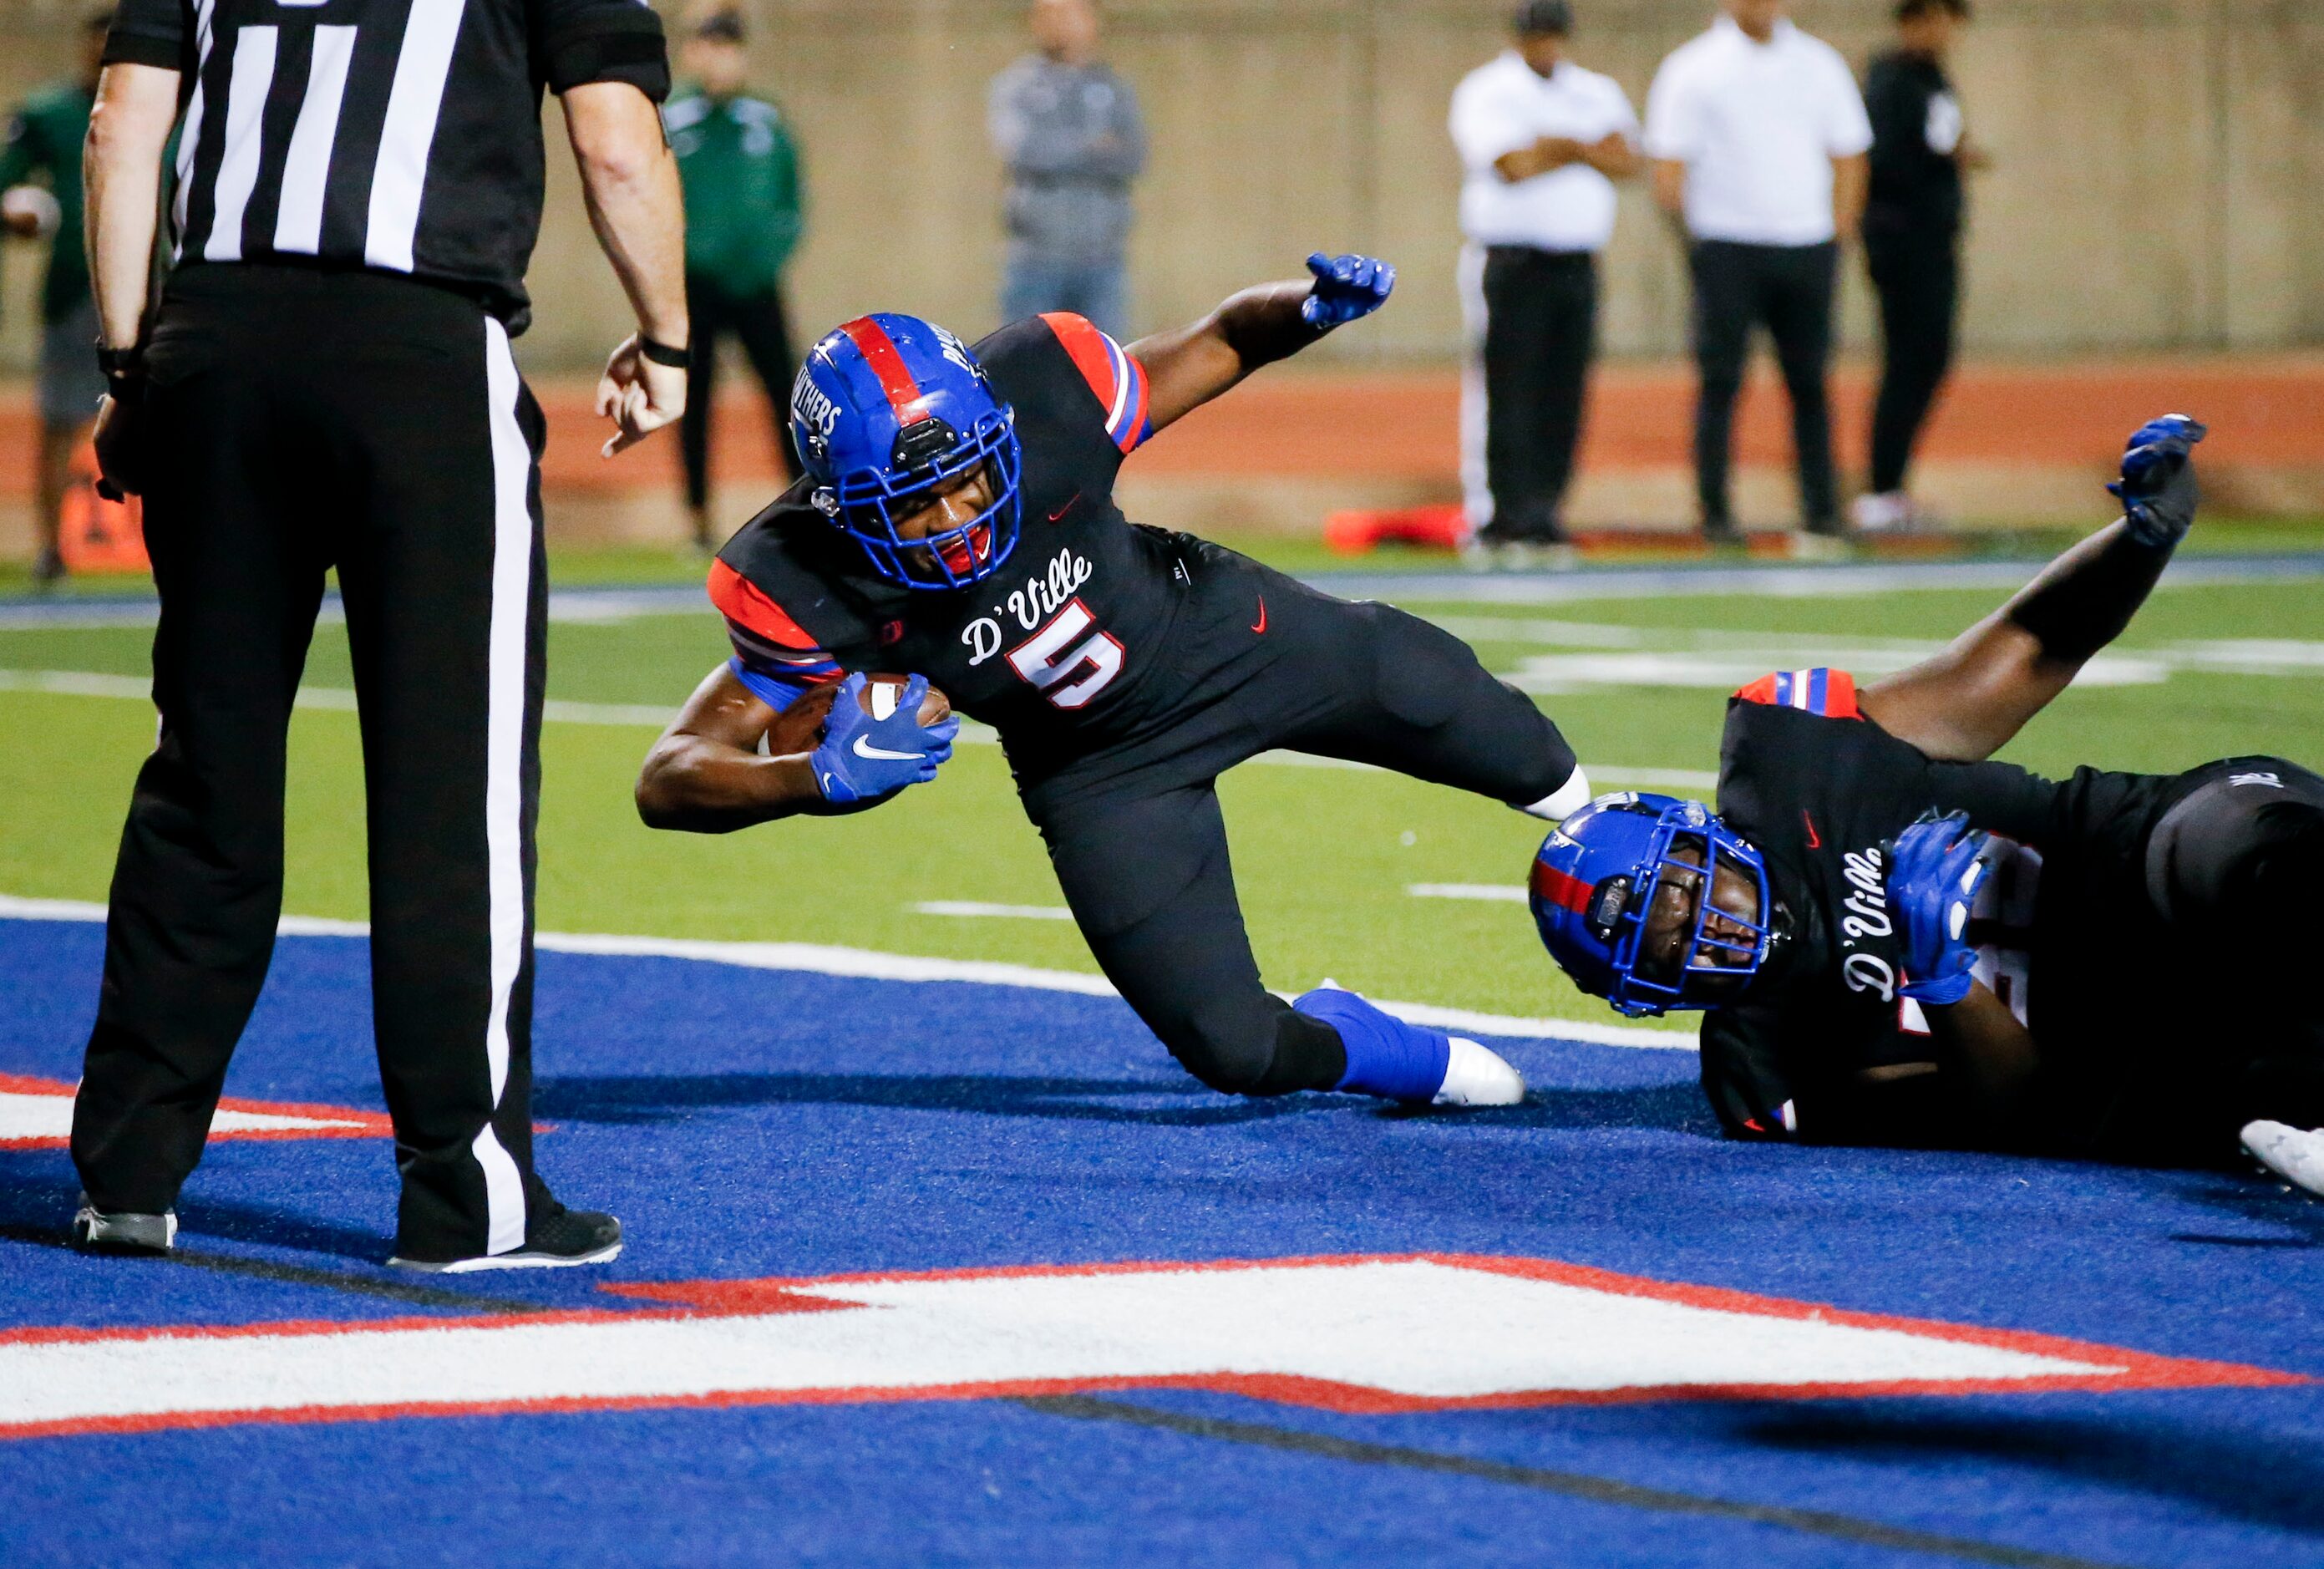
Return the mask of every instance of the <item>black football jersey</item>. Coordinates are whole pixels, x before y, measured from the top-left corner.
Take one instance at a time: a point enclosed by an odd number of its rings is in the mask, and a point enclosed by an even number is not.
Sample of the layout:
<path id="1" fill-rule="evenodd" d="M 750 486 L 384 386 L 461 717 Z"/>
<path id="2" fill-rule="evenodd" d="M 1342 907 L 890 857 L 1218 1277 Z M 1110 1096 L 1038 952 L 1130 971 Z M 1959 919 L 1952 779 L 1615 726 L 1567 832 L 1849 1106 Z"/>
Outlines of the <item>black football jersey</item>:
<path id="1" fill-rule="evenodd" d="M 2280 1029 L 2255 992 L 2233 1026 L 2222 1019 L 2218 969 L 2169 929 L 2148 886 L 2147 844 L 2171 808 L 2209 782 L 2244 780 L 2238 770 L 2284 766 L 2271 759 L 2227 759 L 2171 776 L 2080 769 L 2061 784 L 2006 763 L 1936 762 L 1861 714 L 1846 672 L 1812 669 L 1775 673 L 1743 688 L 1730 702 L 1721 749 L 1720 815 L 1762 852 L 1790 932 L 1743 1002 L 1706 1016 L 1702 1033 L 1703 1086 L 1731 1135 L 1828 1142 L 1957 1145 L 1969 1140 L 1919 1005 L 1902 996 L 1898 932 L 1886 897 L 1883 844 L 1926 811 L 1958 811 L 2007 843 L 1971 912 L 1978 977 L 2028 1027 L 2041 1052 L 2040 1116 L 2022 1137 L 2049 1152 L 2169 1160 L 2219 1151 L 2218 1133 L 2196 1107 Z"/>
<path id="2" fill-rule="evenodd" d="M 796 686 L 857 670 L 924 673 L 960 712 L 997 728 L 1022 789 L 1096 752 L 1133 743 L 1164 722 L 1179 696 L 1177 632 L 1193 588 L 1196 541 L 1127 522 L 1111 495 L 1119 466 L 1148 433 L 1144 368 L 1084 318 L 1063 313 L 1028 318 L 999 330 L 974 347 L 1001 399 L 1013 408 L 1022 455 L 1020 539 L 999 573 L 954 591 L 917 591 L 874 576 L 859 548 L 809 503 L 813 485 L 803 479 L 744 526 L 722 550 L 711 574 L 711 595 L 726 617 L 743 678 Z"/>
<path id="3" fill-rule="evenodd" d="M 1883 844 L 1930 808 L 1969 811 L 1975 824 L 2030 849 L 1989 881 L 1981 903 L 1980 974 L 2019 1010 L 2029 1001 L 2022 973 L 2040 847 L 2054 837 L 2060 787 L 2009 763 L 1937 763 L 1859 712 L 1853 680 L 1845 671 L 1812 669 L 1771 674 L 1731 698 L 1722 743 L 1718 808 L 1727 824 L 1760 850 L 1789 932 L 1744 1001 L 1706 1016 L 1702 1033 L 1703 1085 L 1727 1130 L 1743 1136 L 1851 1140 L 1863 1131 L 1817 1121 L 1850 1101 L 1844 1089 L 1868 1068 L 1904 1077 L 1933 1069 L 1925 1021 L 1900 992 L 1902 940 L 1886 897 Z"/>

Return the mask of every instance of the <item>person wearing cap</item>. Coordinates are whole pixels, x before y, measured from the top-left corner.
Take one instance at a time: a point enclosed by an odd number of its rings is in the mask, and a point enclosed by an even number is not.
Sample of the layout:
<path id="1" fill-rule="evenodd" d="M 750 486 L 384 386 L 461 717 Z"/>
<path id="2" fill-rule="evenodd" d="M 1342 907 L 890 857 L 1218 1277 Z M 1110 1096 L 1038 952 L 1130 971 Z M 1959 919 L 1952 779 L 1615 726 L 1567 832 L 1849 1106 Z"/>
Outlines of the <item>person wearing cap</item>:
<path id="1" fill-rule="evenodd" d="M 1840 534 L 1826 382 L 1839 245 L 1858 227 L 1872 131 L 1852 73 L 1838 51 L 1784 19 L 1784 0 L 1723 0 L 1724 14 L 1708 30 L 1665 59 L 1649 90 L 1645 134 L 1657 203 L 1683 227 L 1694 289 L 1693 338 L 1701 380 L 1694 429 L 1694 455 L 1702 525 L 1714 544 L 1738 541 L 1729 497 L 1731 420 L 1755 323 L 1769 328 L 1790 398 L 1802 515 L 1812 536 Z"/>
<path id="2" fill-rule="evenodd" d="M 783 272 L 804 231 L 804 194 L 798 152 L 787 118 L 774 103 L 744 92 L 749 65 L 742 13 L 721 4 L 697 12 L 684 47 L 683 62 L 693 81 L 665 106 L 664 121 L 682 180 L 687 213 L 686 276 L 691 330 L 687 408 L 679 424 L 687 498 L 696 548 L 714 547 L 709 477 L 713 400 L 721 341 L 731 335 L 738 342 L 773 407 L 776 446 L 789 478 L 800 470 L 786 413 L 797 365 L 781 287 Z"/>
<path id="3" fill-rule="evenodd" d="M 36 393 L 40 427 L 35 469 L 36 523 L 40 546 L 32 574 L 35 586 L 53 585 L 67 572 L 60 542 L 60 514 L 73 453 L 87 436 L 106 387 L 92 346 L 97 336 L 97 315 L 80 237 L 82 217 L 82 161 L 112 11 L 108 5 L 82 18 L 75 75 L 31 94 L 12 117 L 0 145 L 0 234 L 38 242 L 47 253 L 41 309 L 42 326 Z"/>
<path id="4" fill-rule="evenodd" d="M 1129 342 L 1126 247 L 1132 216 L 1130 189 L 1146 164 L 1147 137 L 1135 92 L 1099 56 L 1099 18 L 1092 0 L 1034 0 L 1028 18 L 1037 50 L 1015 61 L 991 79 L 988 106 L 990 137 L 1008 172 L 1002 219 L 1008 240 L 999 319 L 1006 323 L 1056 310 L 1080 314 L 1116 340 Z"/>
<path id="5" fill-rule="evenodd" d="M 1872 532 L 1908 529 L 1928 521 L 1906 492 L 1906 476 L 1915 442 L 1950 367 L 1959 295 L 1959 243 L 1964 211 L 1963 173 L 1986 167 L 1988 160 L 1966 136 L 1962 110 L 1945 69 L 1946 55 L 1970 11 L 1969 0 L 1899 0 L 1895 47 L 1871 61 L 1864 90 L 1873 130 L 1868 197 L 1862 227 L 1866 262 L 1880 306 L 1885 364 L 1871 426 L 1869 485 L 1852 508 L 1856 527 Z"/>
<path id="6" fill-rule="evenodd" d="M 1567 58 L 1573 19 L 1568 0 L 1524 0 L 1511 15 L 1512 46 L 1464 78 L 1452 95 L 1449 130 L 1466 170 L 1459 212 L 1465 242 L 1461 276 L 1470 355 L 1462 407 L 1465 506 L 1480 548 L 1502 560 L 1566 549 L 1561 511 L 1582 423 L 1597 309 L 1597 254 L 1610 239 L 1616 217 L 1615 181 L 1637 174 L 1642 162 L 1632 142 L 1638 124 L 1620 86 Z"/>

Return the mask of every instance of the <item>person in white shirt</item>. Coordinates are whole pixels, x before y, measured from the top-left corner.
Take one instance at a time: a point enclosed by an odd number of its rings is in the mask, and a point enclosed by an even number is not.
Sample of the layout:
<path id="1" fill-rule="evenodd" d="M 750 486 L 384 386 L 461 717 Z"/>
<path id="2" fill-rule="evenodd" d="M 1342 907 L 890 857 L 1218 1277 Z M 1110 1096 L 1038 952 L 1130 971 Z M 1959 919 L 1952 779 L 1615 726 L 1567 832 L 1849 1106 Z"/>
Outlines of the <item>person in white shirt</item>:
<path id="1" fill-rule="evenodd" d="M 1644 162 L 1632 143 L 1638 125 L 1625 93 L 1610 78 L 1582 69 L 1565 56 L 1573 18 L 1567 0 L 1525 0 L 1512 15 L 1513 47 L 1463 78 L 1452 97 L 1449 127 L 1466 170 L 1459 215 L 1465 240 L 1462 277 L 1471 352 L 1462 410 L 1466 508 L 1480 545 L 1506 560 L 1565 546 L 1560 513 L 1582 423 L 1597 306 L 1597 254 L 1611 237 L 1617 205 L 1613 181 L 1637 174 Z"/>
<path id="2" fill-rule="evenodd" d="M 1692 331 L 1701 379 L 1693 443 L 1702 526 L 1713 543 L 1738 540 L 1729 505 L 1730 425 L 1755 322 L 1771 331 L 1791 402 L 1803 516 L 1813 535 L 1840 534 L 1826 384 L 1839 244 L 1857 230 L 1863 208 L 1871 129 L 1854 77 L 1838 51 L 1784 19 L 1784 0 L 1723 0 L 1725 16 L 1664 60 L 1649 92 L 1645 135 L 1657 202 L 1684 226 L 1695 292 Z"/>

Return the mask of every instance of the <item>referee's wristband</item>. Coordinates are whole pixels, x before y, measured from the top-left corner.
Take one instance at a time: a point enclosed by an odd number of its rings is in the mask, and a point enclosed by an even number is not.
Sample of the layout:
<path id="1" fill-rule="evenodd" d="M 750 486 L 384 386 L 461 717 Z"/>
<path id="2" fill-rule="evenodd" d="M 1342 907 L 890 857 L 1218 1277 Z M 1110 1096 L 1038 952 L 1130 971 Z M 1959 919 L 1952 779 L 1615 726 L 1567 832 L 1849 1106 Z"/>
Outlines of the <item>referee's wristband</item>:
<path id="1" fill-rule="evenodd" d="M 639 340 L 640 353 L 646 361 L 669 368 L 687 368 L 690 363 L 689 350 L 684 347 L 674 347 L 641 336 Z"/>
<path id="2" fill-rule="evenodd" d="M 143 346 L 140 345 L 126 348 L 115 348 L 100 343 L 96 350 L 99 371 L 108 382 L 115 383 L 142 378 L 144 373 Z"/>

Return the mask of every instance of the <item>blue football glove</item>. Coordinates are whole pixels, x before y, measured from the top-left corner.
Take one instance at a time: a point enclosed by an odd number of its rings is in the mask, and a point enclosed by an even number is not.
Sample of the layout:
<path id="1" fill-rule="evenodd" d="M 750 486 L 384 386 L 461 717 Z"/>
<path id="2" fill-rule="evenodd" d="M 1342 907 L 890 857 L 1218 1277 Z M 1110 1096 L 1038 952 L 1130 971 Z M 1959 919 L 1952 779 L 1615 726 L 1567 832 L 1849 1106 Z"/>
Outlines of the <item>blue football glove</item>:
<path id="1" fill-rule="evenodd" d="M 1965 938 L 1977 892 L 1991 871 L 1988 834 L 1971 827 L 1966 812 L 1942 817 L 1926 817 L 1905 828 L 1888 846 L 1886 888 L 1904 942 L 1904 995 L 1926 1004 L 1949 1004 L 1960 1002 L 1972 989 L 1976 950 Z"/>
<path id="2" fill-rule="evenodd" d="M 939 765 L 949 760 L 960 723 L 956 715 L 923 728 L 917 718 L 929 685 L 925 676 L 912 676 L 893 711 L 886 719 L 873 719 L 863 705 L 867 678 L 859 671 L 849 675 L 835 697 L 825 725 L 824 738 L 810 760 L 823 798 L 834 805 L 849 805 L 883 797 L 913 784 L 932 781 Z"/>
<path id="3" fill-rule="evenodd" d="M 1395 283 L 1396 269 L 1388 263 L 1356 254 L 1328 256 L 1319 251 L 1308 257 L 1306 266 L 1316 281 L 1301 305 L 1302 318 L 1312 327 L 1326 332 L 1374 312 L 1387 301 Z"/>
<path id="4" fill-rule="evenodd" d="M 2121 500 L 2131 533 L 2144 544 L 2157 549 L 2175 547 L 2194 521 L 2200 497 L 2190 448 L 2207 435 L 2207 427 L 2187 416 L 2172 413 L 2149 422 L 2129 438 L 2119 481 L 2108 484 L 2107 490 Z"/>

